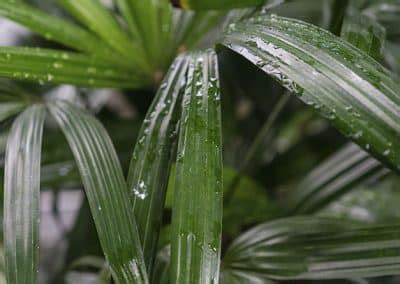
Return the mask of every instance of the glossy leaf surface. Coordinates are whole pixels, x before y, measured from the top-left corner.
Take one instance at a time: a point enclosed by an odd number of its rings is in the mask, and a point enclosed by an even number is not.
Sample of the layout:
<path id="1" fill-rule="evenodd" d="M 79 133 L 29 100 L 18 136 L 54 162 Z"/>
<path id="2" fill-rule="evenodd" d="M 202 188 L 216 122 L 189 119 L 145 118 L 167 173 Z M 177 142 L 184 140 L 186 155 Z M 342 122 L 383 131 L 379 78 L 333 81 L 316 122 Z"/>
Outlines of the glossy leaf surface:
<path id="1" fill-rule="evenodd" d="M 158 236 L 162 220 L 162 216 L 165 199 L 166 191 L 172 159 L 173 149 L 173 144 L 177 135 L 177 128 L 178 112 L 180 108 L 183 87 L 186 79 L 187 63 L 187 59 L 183 56 L 177 58 L 171 67 L 162 84 L 144 120 L 142 128 L 139 133 L 138 139 L 131 162 L 128 178 L 128 186 L 134 200 L 134 207 L 139 233 L 141 238 L 145 261 L 149 272 L 152 270 L 153 263 L 156 252 L 158 241 Z"/>
<path id="2" fill-rule="evenodd" d="M 82 180 L 103 251 L 112 271 L 116 283 L 148 283 L 147 275 L 133 211 L 131 201 L 123 175 L 122 169 L 113 145 L 107 133 L 103 127 L 97 120 L 87 113 L 74 107 L 68 103 L 60 101 L 54 101 L 49 104 L 50 111 L 60 126 L 67 140 L 74 155 Z"/>
<path id="3" fill-rule="evenodd" d="M 275 16 L 270 16 L 261 14 L 249 20 L 233 25 L 222 40 L 222 44 L 246 58 L 267 74 L 271 76 L 326 118 L 343 133 L 394 170 L 400 171 L 400 126 L 398 122 L 400 118 L 400 82 L 391 73 L 370 57 L 343 40 L 318 27 L 296 20 Z"/>
<path id="4" fill-rule="evenodd" d="M 15 121 L 9 136 L 6 151 L 4 187 L 4 232 L 5 260 L 7 283 L 14 283 L 29 284 L 37 282 L 39 251 L 39 229 L 40 207 L 40 169 L 43 129 L 46 112 L 44 106 L 36 105 L 29 108 L 20 115 Z"/>
<path id="5" fill-rule="evenodd" d="M 310 217 L 295 217 L 262 224 L 244 233 L 235 240 L 228 250 L 224 258 L 224 275 L 241 275 L 245 279 L 252 279 L 256 283 L 263 283 L 264 279 L 278 279 L 282 280 L 305 279 L 337 279 L 391 275 L 399 274 L 399 261 L 400 255 L 398 251 L 400 228 L 396 225 L 365 226 L 340 220 Z"/>
<path id="6" fill-rule="evenodd" d="M 219 265 L 222 223 L 222 174 L 220 96 L 218 82 L 218 70 L 215 52 L 206 52 L 208 53 L 190 54 L 187 83 L 183 101 L 176 169 L 175 186 L 175 193 L 172 216 L 171 257 L 171 283 L 190 283 L 194 282 L 209 283 L 217 283 L 219 276 Z"/>
<path id="7" fill-rule="evenodd" d="M 10 47 L 0 47 L 0 76 L 20 80 L 38 82 L 39 84 L 50 83 L 66 83 L 80 86 L 103 87 L 133 87 L 143 83 L 140 78 L 123 68 L 115 68 L 100 60 L 88 56 L 70 52 L 57 51 L 49 49 Z"/>

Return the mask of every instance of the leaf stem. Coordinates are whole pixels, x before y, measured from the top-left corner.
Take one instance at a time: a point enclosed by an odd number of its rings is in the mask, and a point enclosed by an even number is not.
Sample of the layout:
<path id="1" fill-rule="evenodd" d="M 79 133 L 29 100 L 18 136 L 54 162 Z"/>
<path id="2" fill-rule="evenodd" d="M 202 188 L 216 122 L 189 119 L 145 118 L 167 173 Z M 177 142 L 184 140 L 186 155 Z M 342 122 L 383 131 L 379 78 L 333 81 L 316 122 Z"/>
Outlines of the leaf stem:
<path id="1" fill-rule="evenodd" d="M 276 104 L 273 109 L 268 118 L 257 135 L 254 141 L 247 152 L 244 160 L 239 169 L 237 173 L 232 180 L 225 195 L 224 203 L 227 204 L 231 201 L 244 174 L 248 172 L 251 166 L 255 161 L 259 152 L 262 147 L 265 147 L 265 142 L 267 137 L 270 136 L 273 125 L 288 102 L 291 95 L 289 92 L 285 92 L 280 99 Z"/>

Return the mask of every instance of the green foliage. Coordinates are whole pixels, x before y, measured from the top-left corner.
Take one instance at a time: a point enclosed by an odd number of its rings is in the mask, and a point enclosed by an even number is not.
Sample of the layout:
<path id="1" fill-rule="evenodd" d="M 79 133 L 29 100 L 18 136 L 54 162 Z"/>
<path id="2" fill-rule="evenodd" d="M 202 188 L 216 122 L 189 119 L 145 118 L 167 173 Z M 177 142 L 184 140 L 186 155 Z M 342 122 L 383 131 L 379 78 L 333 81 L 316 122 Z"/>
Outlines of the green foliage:
<path id="1" fill-rule="evenodd" d="M 398 275 L 399 269 L 398 182 L 400 167 L 400 62 L 399 4 L 397 0 L 361 1 L 333 0 L 315 1 L 253 0 L 185 0 L 171 2 L 183 9 L 173 8 L 170 1 L 100 0 L 19 1 L 3 0 L 0 4 L 0 15 L 30 30 L 21 37 L 15 34 L 15 46 L 0 46 L 0 146 L 0 164 L 4 206 L 0 210 L 4 225 L 0 256 L 4 253 L 4 266 L 0 261 L 0 282 L 4 273 L 8 283 L 37 283 L 39 278 L 48 283 L 84 283 L 94 275 L 99 283 L 275 283 L 288 280 L 356 279 Z M 42 236 L 48 236 L 48 214 L 58 226 L 63 248 L 58 250 L 46 244 L 39 250 L 39 221 L 43 217 Z M 74 222 L 65 217 L 65 202 L 77 212 Z M 72 202 L 66 195 L 78 196 L 81 203 Z M 41 213 L 40 201 L 51 209 Z M 46 203 L 50 194 L 53 203 Z"/>

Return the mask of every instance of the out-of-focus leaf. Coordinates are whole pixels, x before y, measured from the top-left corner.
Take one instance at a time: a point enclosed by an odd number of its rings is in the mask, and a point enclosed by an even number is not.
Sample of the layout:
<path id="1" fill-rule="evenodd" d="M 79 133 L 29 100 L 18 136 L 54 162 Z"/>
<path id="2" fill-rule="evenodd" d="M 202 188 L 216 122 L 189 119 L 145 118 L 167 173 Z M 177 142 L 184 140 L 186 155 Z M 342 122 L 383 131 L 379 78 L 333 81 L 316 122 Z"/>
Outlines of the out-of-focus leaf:
<path id="1" fill-rule="evenodd" d="M 36 283 L 38 270 L 39 246 L 40 190 L 40 166 L 43 129 L 46 111 L 43 105 L 35 105 L 29 108 L 16 119 L 9 135 L 6 152 L 4 184 L 4 234 L 5 256 L 7 283 L 16 283 L 27 284 Z"/>
<path id="2" fill-rule="evenodd" d="M 306 217 L 294 217 L 262 224 L 244 233 L 235 240 L 228 249 L 223 260 L 223 275 L 239 275 L 245 278 L 258 280 L 250 283 L 263 283 L 264 279 L 292 280 L 297 279 L 338 279 L 364 277 L 370 277 L 399 274 L 400 259 L 398 238 L 400 233 L 400 227 L 396 225 L 364 226 L 341 220 Z"/>
<path id="3" fill-rule="evenodd" d="M 43 36 L 47 39 L 55 41 L 80 51 L 87 52 L 91 54 L 99 56 L 103 60 L 110 63 L 127 65 L 121 58 L 115 55 L 112 50 L 100 41 L 96 36 L 74 24 L 67 21 L 63 20 L 58 17 L 49 15 L 38 9 L 25 4 L 22 1 L 4 0 L 0 2 L 0 16 L 6 17 L 25 26 L 35 32 Z"/>
<path id="4" fill-rule="evenodd" d="M 106 259 L 110 266 L 116 283 L 148 283 L 147 276 L 142 250 L 134 216 L 131 201 L 116 152 L 107 133 L 100 123 L 90 115 L 74 107 L 68 103 L 60 101 L 49 102 L 50 111 L 60 126 L 70 146 L 79 169 L 98 234 Z"/>
<path id="5" fill-rule="evenodd" d="M 310 24 L 301 21 L 274 16 L 260 14 L 249 20 L 232 26 L 222 40 L 222 44 L 246 58 L 299 97 L 303 102 L 314 107 L 317 112 L 328 119 L 340 131 L 394 170 L 400 171 L 400 126 L 398 122 L 400 118 L 400 85 L 398 80 L 387 70 L 370 57 L 350 44 L 326 31 Z"/>
<path id="6" fill-rule="evenodd" d="M 257 6 L 263 4 L 267 0 L 170 0 L 175 6 L 186 9 L 199 10 L 219 10 L 217 9 L 227 10 L 235 8 L 239 8 Z"/>
<path id="7" fill-rule="evenodd" d="M 281 112 L 289 100 L 291 95 L 285 93 L 280 99 L 274 106 L 271 112 L 252 143 L 249 147 L 243 160 L 240 165 L 237 175 L 233 178 L 225 195 L 224 196 L 224 202 L 229 203 L 231 199 L 235 194 L 237 190 L 237 186 L 240 181 L 242 174 L 246 174 L 250 173 L 254 166 L 260 162 L 260 155 L 268 146 L 266 143 L 271 140 L 273 126 L 275 123 Z"/>
<path id="8" fill-rule="evenodd" d="M 168 2 L 164 0 L 141 1 L 129 0 L 128 1 L 131 8 L 139 35 L 139 39 L 142 45 L 146 47 L 146 54 L 149 61 L 152 65 L 153 69 L 159 71 L 167 67 L 171 59 L 169 54 L 172 50 L 168 50 L 171 41 L 174 36 L 172 28 L 172 9 Z M 166 48 L 159 48 L 163 46 Z"/>
<path id="9" fill-rule="evenodd" d="M 331 6 L 331 15 L 329 29 L 332 33 L 339 36 L 342 29 L 343 20 L 346 14 L 347 8 L 348 8 L 349 0 L 333 0 Z"/>
<path id="10" fill-rule="evenodd" d="M 387 1 L 372 1 L 371 5 L 366 8 L 363 13 L 371 17 L 380 23 L 386 28 L 388 37 L 396 37 L 400 36 L 400 32 L 399 28 L 400 20 L 399 16 L 400 10 L 400 5 L 399 1 L 395 0 L 389 0 Z"/>
<path id="11" fill-rule="evenodd" d="M 174 13 L 174 47 L 174 48 L 179 50 L 177 51 L 187 50 L 191 50 L 196 48 L 197 44 L 201 42 L 204 37 L 209 31 L 213 29 L 220 20 L 225 13 L 218 11 L 201 11 L 193 12 L 177 10 Z"/>
<path id="12" fill-rule="evenodd" d="M 220 97 L 217 61 L 216 53 L 210 52 L 190 54 L 187 83 L 183 101 L 176 169 L 174 202 L 172 216 L 171 257 L 171 283 L 191 282 L 216 283 L 219 277 L 219 270 L 222 222 L 222 155 L 220 105 Z"/>
<path id="13" fill-rule="evenodd" d="M 384 168 L 383 165 L 357 146 L 351 143 L 345 146 L 326 160 L 320 164 L 307 175 L 295 189 L 289 193 L 285 200 L 285 206 L 288 211 L 292 213 L 301 214 L 312 213 L 320 209 L 347 192 L 357 185 L 364 182 L 374 174 L 379 172 Z"/>
<path id="14" fill-rule="evenodd" d="M 372 57 L 376 59 L 382 58 L 384 50 L 384 45 L 386 37 L 386 33 L 385 28 L 375 21 L 369 17 L 358 12 L 354 9 L 348 9 L 347 13 L 344 19 L 341 32 L 341 37 L 345 39 L 356 47 L 362 50 L 368 54 Z"/>
<path id="15" fill-rule="evenodd" d="M 376 181 L 371 183 L 356 187 L 350 192 L 337 199 L 324 209 L 317 213 L 318 215 L 324 217 L 345 218 L 364 222 L 375 223 L 396 222 L 400 217 L 400 209 L 398 205 L 400 201 L 400 191 L 398 187 L 400 180 L 399 176 L 393 175 L 380 181 Z"/>
<path id="16" fill-rule="evenodd" d="M 1 103 L 0 106 L 0 122 L 17 113 L 24 107 L 24 104 L 22 103 L 15 103 L 9 102 L 11 103 Z"/>
<path id="17" fill-rule="evenodd" d="M 121 27 L 115 19 L 98 0 L 82 0 L 78 1 L 72 0 L 57 0 L 61 5 L 75 17 L 103 39 L 111 47 L 135 66 L 145 72 L 150 72 L 150 67 L 145 59 L 143 47 L 139 44 L 129 39 L 129 37 L 122 31 Z"/>
<path id="18" fill-rule="evenodd" d="M 37 82 L 41 84 L 48 83 L 62 83 L 93 87 L 118 87 L 122 88 L 139 86 L 143 84 L 143 78 L 136 76 L 126 69 L 115 68 L 106 63 L 94 58 L 88 56 L 70 52 L 66 52 L 48 49 L 11 47 L 0 47 L 0 76 L 21 80 Z"/>
<path id="19" fill-rule="evenodd" d="M 152 283 L 163 284 L 168 284 L 169 282 L 169 268 L 170 264 L 171 248 L 169 244 L 162 249 L 158 252 L 155 263 L 154 271 L 152 281 Z"/>
<path id="20" fill-rule="evenodd" d="M 159 90 L 144 120 L 143 126 L 139 133 L 137 143 L 133 155 L 128 176 L 128 188 L 132 192 L 135 214 L 141 239 L 146 266 L 150 275 L 151 273 L 158 242 L 158 236 L 162 220 L 162 215 L 169 175 L 173 151 L 173 143 L 176 138 L 178 116 L 182 95 L 182 88 L 185 84 L 187 68 L 187 61 L 185 57 L 181 56 L 176 59 L 161 85 Z"/>
<path id="21" fill-rule="evenodd" d="M 237 189 L 235 194 L 230 201 L 230 202 L 224 205 L 223 220 L 223 228 L 224 234 L 231 235 L 231 236 L 239 233 L 242 228 L 255 224 L 269 220 L 278 215 L 277 207 L 269 197 L 265 188 L 254 180 L 246 176 L 242 176 L 237 186 Z M 224 192 L 227 192 L 229 186 L 238 173 L 237 171 L 224 167 L 223 184 L 224 182 Z"/>
<path id="22" fill-rule="evenodd" d="M 391 69 L 399 75 L 400 75 L 400 46 L 392 43 L 387 42 L 386 45 L 385 54 L 384 52 L 386 62 Z"/>

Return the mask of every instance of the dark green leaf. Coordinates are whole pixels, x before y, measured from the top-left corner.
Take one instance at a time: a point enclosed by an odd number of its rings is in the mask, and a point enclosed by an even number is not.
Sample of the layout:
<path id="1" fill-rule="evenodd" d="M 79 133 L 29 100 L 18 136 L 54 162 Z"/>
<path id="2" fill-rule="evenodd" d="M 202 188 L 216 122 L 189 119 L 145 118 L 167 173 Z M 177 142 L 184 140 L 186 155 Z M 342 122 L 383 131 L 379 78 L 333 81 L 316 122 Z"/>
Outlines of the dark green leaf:
<path id="1" fill-rule="evenodd" d="M 194 282 L 209 283 L 217 283 L 219 276 L 219 264 L 222 222 L 222 173 L 220 99 L 218 80 L 218 72 L 216 55 L 212 52 L 191 54 L 186 87 L 183 104 L 176 168 L 175 189 L 175 197 L 172 216 L 171 273 L 170 283 L 190 283 Z"/>
<path id="2" fill-rule="evenodd" d="M 149 274 L 151 273 L 158 242 L 158 236 L 161 224 L 164 204 L 170 169 L 172 159 L 171 158 L 174 140 L 176 139 L 177 123 L 178 118 L 177 113 L 180 108 L 180 104 L 182 96 L 182 88 L 185 84 L 187 67 L 187 61 L 185 57 L 178 57 L 173 64 L 162 84 L 145 118 L 132 158 L 128 178 L 128 186 L 134 198 L 134 209 L 142 244 L 145 261 Z"/>
<path id="3" fill-rule="evenodd" d="M 4 184 L 4 233 L 5 255 L 7 283 L 11 283 L 32 284 L 37 282 L 39 250 L 40 187 L 40 167 L 43 129 L 46 111 L 43 105 L 36 105 L 29 108 L 16 119 L 9 135 L 6 152 Z"/>
<path id="4" fill-rule="evenodd" d="M 49 104 L 50 111 L 60 126 L 70 146 L 79 169 L 103 251 L 112 271 L 116 283 L 147 283 L 147 275 L 133 211 L 131 201 L 123 175 L 121 166 L 112 143 L 107 133 L 100 123 L 90 115 L 65 102 L 55 101 Z"/>
<path id="5" fill-rule="evenodd" d="M 391 73 L 370 57 L 343 40 L 322 29 L 301 21 L 274 16 L 261 15 L 232 26 L 221 42 L 232 50 L 240 54 L 281 83 L 284 87 L 293 92 L 305 103 L 314 107 L 317 112 L 328 119 L 343 133 L 387 165 L 400 172 L 400 126 L 398 122 L 400 118 L 400 83 Z"/>

